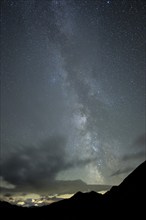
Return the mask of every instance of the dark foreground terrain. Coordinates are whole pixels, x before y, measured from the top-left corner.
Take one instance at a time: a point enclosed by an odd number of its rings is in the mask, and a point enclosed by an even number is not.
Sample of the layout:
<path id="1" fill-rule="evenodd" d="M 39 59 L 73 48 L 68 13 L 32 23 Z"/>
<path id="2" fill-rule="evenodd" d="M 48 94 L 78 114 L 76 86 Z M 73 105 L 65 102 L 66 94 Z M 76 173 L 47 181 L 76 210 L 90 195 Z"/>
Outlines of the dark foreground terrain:
<path id="1" fill-rule="evenodd" d="M 115 186 L 111 188 L 111 190 L 102 195 L 95 192 L 85 193 L 77 192 L 72 198 L 63 200 L 52 204 L 47 206 L 40 207 L 26 208 L 15 206 L 5 202 L 0 202 L 0 212 L 2 216 L 6 217 L 8 216 L 12 218 L 14 217 L 20 219 L 23 217 L 30 217 L 34 219 L 37 218 L 44 219 L 42 218 L 49 219 L 102 219 L 106 218 L 111 219 L 145 219 L 146 215 L 146 210 L 145 212 L 146 206 L 146 195 L 145 191 L 146 183 L 145 177 L 146 173 L 146 161 L 139 166 L 127 177 L 125 179 L 119 186 Z"/>

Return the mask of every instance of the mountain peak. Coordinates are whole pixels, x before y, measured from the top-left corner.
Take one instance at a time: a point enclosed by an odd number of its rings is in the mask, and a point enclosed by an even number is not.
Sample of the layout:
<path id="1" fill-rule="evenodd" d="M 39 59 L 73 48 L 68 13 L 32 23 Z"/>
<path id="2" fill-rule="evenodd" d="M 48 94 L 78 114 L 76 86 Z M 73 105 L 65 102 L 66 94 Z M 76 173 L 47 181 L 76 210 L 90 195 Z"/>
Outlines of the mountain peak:
<path id="1" fill-rule="evenodd" d="M 57 218 L 70 219 L 79 219 L 79 217 L 85 218 L 87 217 L 94 218 L 95 216 L 99 217 L 99 216 L 104 218 L 108 213 L 108 217 L 118 218 L 116 213 L 120 213 L 120 217 L 127 218 L 125 217 L 130 217 L 130 218 L 138 216 L 139 219 L 143 219 L 142 218 L 145 213 L 144 200 L 145 196 L 143 192 L 145 189 L 146 179 L 145 181 L 146 161 L 145 161 L 126 177 L 125 179 L 119 186 L 113 187 L 108 192 L 103 195 L 92 191 L 87 193 L 77 192 L 74 196 L 69 199 L 65 199 L 63 200 L 44 207 L 32 208 L 34 216 L 38 211 L 43 214 L 45 213 L 44 211 Z M 0 205 L 1 208 L 8 209 L 12 208 L 19 209 L 17 206 L 13 206 L 5 202 L 1 202 Z M 22 208 L 21 207 L 21 211 L 26 210 L 31 210 L 28 208 Z"/>

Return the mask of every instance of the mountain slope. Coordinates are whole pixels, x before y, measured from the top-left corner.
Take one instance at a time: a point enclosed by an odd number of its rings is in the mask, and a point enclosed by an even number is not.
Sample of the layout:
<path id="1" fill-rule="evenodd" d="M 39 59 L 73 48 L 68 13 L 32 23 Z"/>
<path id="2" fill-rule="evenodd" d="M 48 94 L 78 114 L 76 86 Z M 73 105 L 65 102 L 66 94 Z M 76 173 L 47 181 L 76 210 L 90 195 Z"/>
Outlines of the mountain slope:
<path id="1" fill-rule="evenodd" d="M 99 218 L 108 216 L 110 218 L 117 219 L 121 218 L 126 219 L 127 217 L 131 218 L 136 217 L 141 220 L 145 214 L 145 188 L 146 182 L 145 178 L 146 164 L 146 160 L 130 174 L 124 180 L 119 186 L 114 187 L 110 188 L 112 189 L 103 195 L 93 191 L 88 193 L 83 193 L 79 192 L 69 199 L 65 199 L 61 201 L 52 204 L 48 206 L 44 206 L 39 208 L 18 208 L 9 204 L 5 204 L 5 206 L 1 203 L 0 207 L 5 209 L 21 211 L 21 212 L 26 211 L 25 213 L 32 213 L 35 217 L 39 215 L 46 215 L 53 216 L 53 219 L 59 219 L 57 218 L 64 219 L 87 219 L 87 217 L 90 219 L 94 219 L 95 217 Z"/>

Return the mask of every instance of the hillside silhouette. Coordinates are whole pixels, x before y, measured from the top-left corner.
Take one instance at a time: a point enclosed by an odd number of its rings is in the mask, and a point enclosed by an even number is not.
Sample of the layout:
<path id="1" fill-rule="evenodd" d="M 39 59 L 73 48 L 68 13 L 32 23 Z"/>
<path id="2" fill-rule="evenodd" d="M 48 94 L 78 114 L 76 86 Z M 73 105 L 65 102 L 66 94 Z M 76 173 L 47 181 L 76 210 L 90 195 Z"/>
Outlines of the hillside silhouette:
<path id="1" fill-rule="evenodd" d="M 11 214 L 18 213 L 20 210 L 20 213 L 25 213 L 28 217 L 28 214 L 32 213 L 33 217 L 38 217 L 38 215 L 42 216 L 47 215 L 48 217 L 53 216 L 53 219 L 97 219 L 103 218 L 108 216 L 109 218 L 118 219 L 126 219 L 128 216 L 131 220 L 132 217 L 137 217 L 137 219 L 143 219 L 143 216 L 145 216 L 145 188 L 146 182 L 145 177 L 146 165 L 146 161 L 140 165 L 131 173 L 129 174 L 119 186 L 114 186 L 107 192 L 103 195 L 92 191 L 87 193 L 77 192 L 74 196 L 69 199 L 65 199 L 55 203 L 46 206 L 38 207 L 33 207 L 29 208 L 19 207 L 15 205 L 12 205 L 6 202 L 0 202 L 1 214 L 2 212 Z"/>

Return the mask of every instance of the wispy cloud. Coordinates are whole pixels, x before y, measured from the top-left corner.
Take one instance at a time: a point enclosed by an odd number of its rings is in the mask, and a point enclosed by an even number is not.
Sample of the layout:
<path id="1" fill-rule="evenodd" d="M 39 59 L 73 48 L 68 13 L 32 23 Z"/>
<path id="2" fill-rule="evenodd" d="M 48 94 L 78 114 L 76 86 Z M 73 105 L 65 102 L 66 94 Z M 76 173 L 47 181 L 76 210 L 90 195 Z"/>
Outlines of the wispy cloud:
<path id="1" fill-rule="evenodd" d="M 112 177 L 115 176 L 127 173 L 129 173 L 135 168 L 133 167 L 125 167 L 127 168 L 119 169 L 111 174 L 110 176 Z"/>
<path id="2" fill-rule="evenodd" d="M 139 147 L 137 146 L 141 147 L 139 146 L 146 147 L 146 133 L 137 138 L 133 144 L 133 146 L 136 146 Z"/>
<path id="3" fill-rule="evenodd" d="M 125 155 L 122 157 L 122 161 L 132 160 L 137 159 L 145 158 L 146 156 L 146 151 L 137 151 L 139 152 L 135 152 L 130 154 Z"/>
<path id="4" fill-rule="evenodd" d="M 139 136 L 132 144 L 130 147 L 132 153 L 127 154 L 123 155 L 122 159 L 122 163 L 123 161 L 125 162 L 129 160 L 137 160 L 141 159 L 142 160 L 146 158 L 146 134 L 142 134 L 144 135 Z M 134 152 L 133 150 L 134 148 Z"/>

